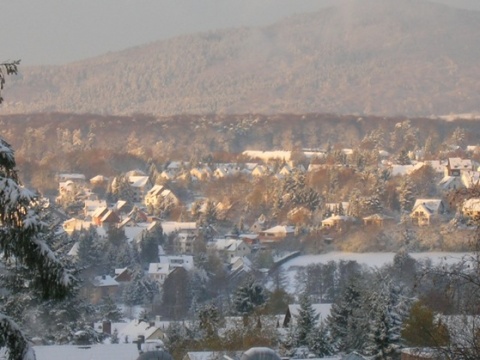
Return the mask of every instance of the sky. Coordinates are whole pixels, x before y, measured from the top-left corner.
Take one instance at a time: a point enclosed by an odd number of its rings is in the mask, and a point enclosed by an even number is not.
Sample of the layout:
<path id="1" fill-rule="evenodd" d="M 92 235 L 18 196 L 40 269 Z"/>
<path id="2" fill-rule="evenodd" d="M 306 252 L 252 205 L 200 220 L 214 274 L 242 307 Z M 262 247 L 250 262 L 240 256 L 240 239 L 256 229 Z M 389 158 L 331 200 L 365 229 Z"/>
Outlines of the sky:
<path id="1" fill-rule="evenodd" d="M 21 59 L 23 65 L 55 65 L 67 63 L 184 34 L 231 27 L 267 25 L 293 14 L 316 11 L 323 7 L 330 6 L 340 0 L 44 0 L 40 1 L 24 0 L 7 1 L 1 0 L 2 16 L 0 31 L 0 62 L 17 59 Z M 480 10 L 480 0 L 431 0 L 462 8 Z"/>

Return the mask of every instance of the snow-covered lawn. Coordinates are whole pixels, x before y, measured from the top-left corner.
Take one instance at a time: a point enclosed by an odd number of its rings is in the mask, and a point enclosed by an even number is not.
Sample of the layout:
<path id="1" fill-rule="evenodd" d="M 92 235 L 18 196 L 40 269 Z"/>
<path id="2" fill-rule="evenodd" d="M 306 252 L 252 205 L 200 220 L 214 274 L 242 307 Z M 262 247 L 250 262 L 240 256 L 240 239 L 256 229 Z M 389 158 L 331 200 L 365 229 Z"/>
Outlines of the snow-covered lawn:
<path id="1" fill-rule="evenodd" d="M 34 346 L 34 348 L 37 360 L 117 360 L 134 360 L 138 358 L 139 354 L 136 344 L 129 343 L 131 344 L 121 344 L 103 345 L 105 344 L 83 346 L 69 345 Z"/>
<path id="2" fill-rule="evenodd" d="M 338 252 L 330 252 L 330 253 L 315 255 L 304 255 L 293 258 L 282 265 L 281 268 L 284 272 L 288 281 L 287 291 L 293 295 L 296 290 L 296 282 L 295 277 L 299 268 L 314 264 L 325 264 L 331 261 L 355 261 L 362 265 L 368 266 L 374 268 L 379 268 L 385 265 L 392 263 L 395 253 L 360 253 Z M 471 255 L 471 253 L 439 252 L 425 252 L 423 253 L 411 253 L 408 255 L 417 260 L 430 260 L 432 264 L 447 263 L 449 264 L 459 262 L 465 255 Z"/>

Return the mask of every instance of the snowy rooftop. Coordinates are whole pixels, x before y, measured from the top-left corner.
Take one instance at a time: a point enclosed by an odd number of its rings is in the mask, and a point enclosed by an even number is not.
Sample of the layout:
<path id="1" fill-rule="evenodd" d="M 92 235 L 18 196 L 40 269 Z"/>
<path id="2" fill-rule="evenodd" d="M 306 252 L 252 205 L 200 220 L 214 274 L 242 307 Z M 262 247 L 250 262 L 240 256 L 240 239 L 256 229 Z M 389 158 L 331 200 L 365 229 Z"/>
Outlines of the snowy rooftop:
<path id="1" fill-rule="evenodd" d="M 119 344 L 103 345 L 105 344 L 83 346 L 69 345 L 36 346 L 34 348 L 37 360 L 103 360 L 107 359 L 124 360 L 135 360 L 138 356 L 138 352 L 136 344 Z"/>

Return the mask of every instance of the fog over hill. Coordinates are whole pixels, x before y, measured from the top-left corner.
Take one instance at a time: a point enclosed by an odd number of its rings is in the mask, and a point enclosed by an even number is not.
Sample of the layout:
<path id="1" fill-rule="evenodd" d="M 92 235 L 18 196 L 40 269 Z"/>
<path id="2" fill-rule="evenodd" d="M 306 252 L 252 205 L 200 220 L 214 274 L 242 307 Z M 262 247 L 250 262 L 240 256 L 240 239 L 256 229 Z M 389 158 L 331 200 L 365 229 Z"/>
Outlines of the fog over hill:
<path id="1" fill-rule="evenodd" d="M 390 115 L 440 115 L 452 113 L 472 113 L 480 111 L 480 71 L 478 39 L 480 35 L 480 12 L 456 9 L 419 0 L 352 0 L 311 14 L 297 15 L 263 28 L 236 28 L 181 36 L 62 66 L 22 68 L 22 74 L 16 79 L 9 79 L 7 101 L 0 113 L 52 111 L 111 114 L 145 113 L 159 115 L 187 113 L 292 113 L 321 112 Z"/>

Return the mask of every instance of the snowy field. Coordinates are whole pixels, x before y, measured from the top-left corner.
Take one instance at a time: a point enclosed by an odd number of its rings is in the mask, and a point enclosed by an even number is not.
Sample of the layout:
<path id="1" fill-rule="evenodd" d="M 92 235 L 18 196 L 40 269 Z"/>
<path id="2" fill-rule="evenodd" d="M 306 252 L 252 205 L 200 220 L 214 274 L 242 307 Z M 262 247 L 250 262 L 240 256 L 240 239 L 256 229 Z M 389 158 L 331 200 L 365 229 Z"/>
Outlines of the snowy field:
<path id="1" fill-rule="evenodd" d="M 362 265 L 368 266 L 372 268 L 379 268 L 392 263 L 395 253 L 360 253 L 338 252 L 331 252 L 326 254 L 314 255 L 305 255 L 296 257 L 288 261 L 281 266 L 288 280 L 288 284 L 287 291 L 293 295 L 296 291 L 296 284 L 295 277 L 299 268 L 314 264 L 325 264 L 331 261 L 355 261 Z M 428 260 L 435 264 L 445 263 L 450 264 L 458 262 L 465 256 L 471 255 L 471 253 L 439 252 L 425 252 L 423 253 L 408 253 L 411 257 L 417 260 Z"/>
<path id="2" fill-rule="evenodd" d="M 134 360 L 138 358 L 139 354 L 136 344 L 125 344 L 105 345 L 92 345 L 86 346 L 66 345 L 36 346 L 34 348 L 36 356 L 36 360 Z"/>

